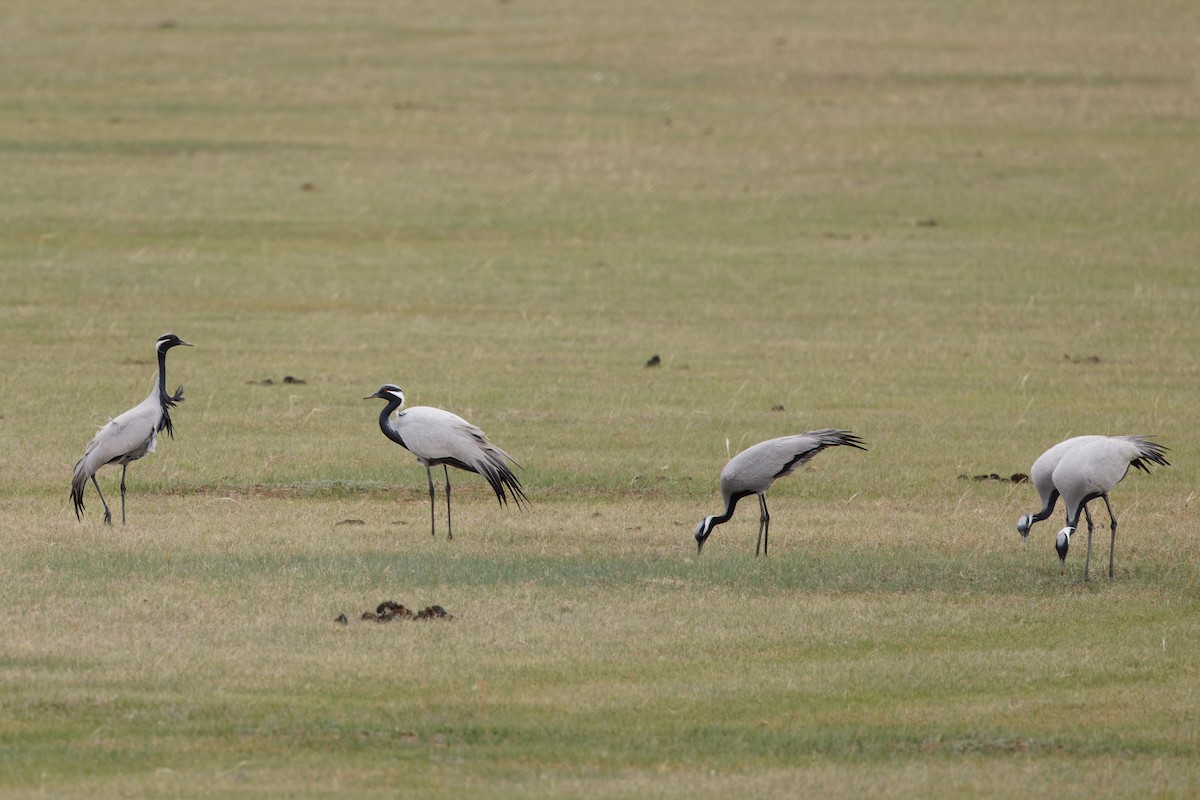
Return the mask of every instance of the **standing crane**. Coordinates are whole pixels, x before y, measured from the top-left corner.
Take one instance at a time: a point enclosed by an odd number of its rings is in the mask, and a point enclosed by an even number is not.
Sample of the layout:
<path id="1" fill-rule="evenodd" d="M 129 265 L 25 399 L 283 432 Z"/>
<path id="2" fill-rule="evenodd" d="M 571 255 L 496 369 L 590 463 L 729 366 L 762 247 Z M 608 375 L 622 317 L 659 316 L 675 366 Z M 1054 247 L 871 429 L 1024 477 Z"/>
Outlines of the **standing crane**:
<path id="1" fill-rule="evenodd" d="M 739 453 L 725 465 L 720 474 L 720 485 L 725 507 L 724 514 L 707 516 L 698 523 L 694 533 L 699 554 L 715 526 L 731 520 L 737 504 L 742 498 L 757 494 L 760 507 L 760 521 L 756 555 L 767 552 L 770 517 L 764 495 L 776 479 L 788 475 L 828 447 L 845 445 L 866 451 L 861 439 L 849 431 L 826 429 L 801 434 L 780 437 L 756 444 Z"/>
<path id="2" fill-rule="evenodd" d="M 379 425 L 385 436 L 411 452 L 426 469 L 431 511 L 431 535 L 436 535 L 434 503 L 435 493 L 431 470 L 433 466 L 443 465 L 445 480 L 448 539 L 452 539 L 451 508 L 451 491 L 448 466 L 479 474 L 487 480 L 501 505 L 507 505 L 509 494 L 520 508 L 529 503 L 520 482 L 506 462 L 519 466 L 512 457 L 489 441 L 480 429 L 455 414 L 438 408 L 418 406 L 405 409 L 392 418 L 392 413 L 404 405 L 405 399 L 402 389 L 394 384 L 384 384 L 374 393 L 362 399 L 381 398 L 387 402 L 379 417 Z"/>
<path id="3" fill-rule="evenodd" d="M 184 399 L 181 385 L 172 396 L 166 393 L 166 353 L 174 346 L 192 346 L 172 333 L 167 333 L 157 339 L 155 347 L 158 363 L 155 387 L 143 402 L 116 417 L 100 428 L 74 467 L 71 488 L 71 496 L 77 518 L 81 520 L 84 509 L 83 496 L 87 481 L 91 480 L 105 508 L 104 522 L 112 525 L 112 515 L 95 476 L 100 468 L 108 464 L 120 464 L 122 468 L 120 488 L 121 498 L 122 524 L 126 523 L 125 499 L 126 493 L 126 472 L 128 464 L 154 451 L 158 433 L 164 430 L 173 438 L 173 425 L 168 411 Z"/>
<path id="4" fill-rule="evenodd" d="M 1149 463 L 1170 466 L 1164 454 L 1167 448 L 1141 436 L 1095 436 L 1067 450 L 1053 471 L 1053 484 L 1063 498 L 1067 513 L 1066 526 L 1057 534 L 1055 546 L 1063 569 L 1071 538 L 1075 531 L 1081 510 L 1086 512 L 1087 503 L 1099 497 L 1104 500 L 1111 522 L 1110 560 L 1108 574 L 1112 579 L 1115 544 L 1118 523 L 1113 511 L 1108 494 L 1125 476 L 1131 466 L 1149 474 Z M 1084 578 L 1089 578 L 1093 526 L 1091 516 L 1087 513 L 1088 529 L 1088 544 Z"/>

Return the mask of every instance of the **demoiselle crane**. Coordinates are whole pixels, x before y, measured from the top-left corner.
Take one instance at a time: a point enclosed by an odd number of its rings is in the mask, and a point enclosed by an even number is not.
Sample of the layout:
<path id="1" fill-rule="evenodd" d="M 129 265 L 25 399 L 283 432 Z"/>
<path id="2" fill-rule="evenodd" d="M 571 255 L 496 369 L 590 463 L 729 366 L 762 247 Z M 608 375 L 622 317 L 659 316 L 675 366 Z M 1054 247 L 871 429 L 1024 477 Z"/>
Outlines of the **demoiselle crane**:
<path id="1" fill-rule="evenodd" d="M 824 449 L 835 446 L 849 446 L 865 451 L 862 440 L 850 431 L 826 429 L 771 439 L 751 446 L 731 459 L 720 472 L 720 485 L 725 507 L 724 514 L 707 516 L 698 523 L 694 533 L 699 553 L 715 527 L 730 520 L 737 504 L 742 498 L 757 494 L 760 506 L 760 521 L 756 555 L 767 553 L 770 517 L 764 495 L 776 479 L 790 474 Z"/>
<path id="2" fill-rule="evenodd" d="M 451 492 L 448 466 L 479 474 L 487 480 L 501 505 L 507 505 L 509 495 L 520 508 L 528 502 L 520 482 L 506 463 L 518 464 L 512 457 L 489 441 L 480 429 L 455 414 L 438 408 L 420 406 L 404 409 L 392 418 L 392 413 L 404 405 L 405 399 L 402 389 L 394 384 L 386 384 L 363 399 L 382 398 L 386 404 L 379 418 L 379 425 L 385 436 L 411 452 L 426 469 L 431 509 L 431 535 L 436 535 L 434 503 L 435 493 L 431 470 L 433 466 L 443 465 L 445 480 L 448 539 L 452 539 L 451 508 Z"/>
<path id="3" fill-rule="evenodd" d="M 138 405 L 114 418 L 100 428 L 86 448 L 84 454 L 74 467 L 71 488 L 71 496 L 77 518 L 81 519 L 84 508 L 84 492 L 87 481 L 91 480 L 105 508 L 104 522 L 112 525 L 112 516 L 95 476 L 100 467 L 109 464 L 120 464 L 122 468 L 120 488 L 121 496 L 122 524 L 126 522 L 125 498 L 126 494 L 126 471 L 129 463 L 155 451 L 157 435 L 164 430 L 173 438 L 173 426 L 169 410 L 184 399 L 181 385 L 172 396 L 166 393 L 166 353 L 174 346 L 192 346 L 172 333 L 168 333 L 158 338 L 155 346 L 158 364 L 155 386 L 147 398 Z"/>
<path id="4" fill-rule="evenodd" d="M 1113 577 L 1114 550 L 1118 524 L 1108 494 L 1125 476 L 1131 466 L 1149 473 L 1149 463 L 1170 466 L 1164 454 L 1167 448 L 1141 436 L 1097 436 L 1067 450 L 1053 471 L 1053 483 L 1066 504 L 1067 522 L 1056 538 L 1055 546 L 1063 569 L 1071 538 L 1077 527 L 1079 515 L 1093 499 L 1103 498 L 1109 515 L 1111 531 L 1109 577 Z M 1088 529 L 1088 544 L 1084 578 L 1088 580 L 1092 545 L 1092 517 L 1087 513 Z"/>
<path id="5" fill-rule="evenodd" d="M 1108 437 L 1089 435 L 1070 438 L 1053 446 L 1042 454 L 1033 464 L 1030 471 L 1030 480 L 1039 494 L 1043 506 L 1041 510 L 1030 514 L 1022 514 L 1017 523 L 1017 530 L 1025 542 L 1033 524 L 1046 519 L 1052 514 L 1060 494 L 1053 481 L 1053 472 L 1067 451 L 1080 444 L 1091 441 L 1104 439 Z"/>

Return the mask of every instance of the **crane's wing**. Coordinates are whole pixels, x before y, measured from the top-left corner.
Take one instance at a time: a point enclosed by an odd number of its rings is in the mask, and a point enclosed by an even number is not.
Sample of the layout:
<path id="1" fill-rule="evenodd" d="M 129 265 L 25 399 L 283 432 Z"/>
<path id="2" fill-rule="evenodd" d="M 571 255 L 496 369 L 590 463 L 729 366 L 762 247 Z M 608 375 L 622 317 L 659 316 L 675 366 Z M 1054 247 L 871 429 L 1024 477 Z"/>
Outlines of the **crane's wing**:
<path id="1" fill-rule="evenodd" d="M 146 401 L 116 417 L 100 428 L 85 449 L 84 454 L 76 468 L 86 463 L 89 476 L 103 465 L 125 457 L 135 458 L 153 451 L 161 411 L 153 403 Z"/>
<path id="2" fill-rule="evenodd" d="M 1090 441 L 1068 451 L 1061 459 L 1053 474 L 1054 484 L 1069 503 L 1077 502 L 1090 495 L 1109 491 L 1123 479 L 1131 465 L 1148 472 L 1148 464 L 1169 465 L 1164 454 L 1165 448 L 1141 436 L 1120 436 L 1116 437 L 1100 437 L 1095 441 Z"/>
<path id="3" fill-rule="evenodd" d="M 722 489 L 727 492 L 746 491 L 760 492 L 766 490 L 774 480 L 790 474 L 823 450 L 835 446 L 847 446 L 865 450 L 862 440 L 850 431 L 830 429 L 826 429 L 800 434 L 774 438 L 754 445 L 735 456 L 722 471 L 721 477 Z"/>
<path id="4" fill-rule="evenodd" d="M 425 465 L 446 464 L 482 475 L 492 487 L 500 503 L 506 503 L 509 495 L 521 506 L 527 499 L 520 483 L 508 464 L 519 465 L 511 456 L 488 440 L 483 431 L 457 415 L 441 409 L 419 406 L 402 411 L 391 424 L 408 449 Z"/>

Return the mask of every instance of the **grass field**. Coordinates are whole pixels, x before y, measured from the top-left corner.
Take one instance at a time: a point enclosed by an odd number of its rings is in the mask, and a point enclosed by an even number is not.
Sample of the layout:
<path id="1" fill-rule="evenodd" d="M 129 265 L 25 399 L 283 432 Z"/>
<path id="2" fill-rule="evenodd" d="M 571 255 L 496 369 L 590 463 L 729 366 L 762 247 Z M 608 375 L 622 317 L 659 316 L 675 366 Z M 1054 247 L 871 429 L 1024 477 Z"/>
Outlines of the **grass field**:
<path id="1" fill-rule="evenodd" d="M 1014 797 L 1194 797 L 1200 790 L 1200 549 L 1197 539 L 1197 392 L 1200 387 L 1200 20 L 1190 2 L 608 2 L 87 2 L 12 0 L 0 12 L 0 624 L 0 795 L 7 797 Z M 1014 522 L 1039 504 L 1032 487 L 971 477 L 1022 472 L 1053 442 L 1082 433 L 1148 433 L 1170 448 L 1172 467 L 1131 475 L 1112 494 L 1121 525 L 1114 580 L 1107 579 L 1108 519 L 1099 507 L 1092 580 L 1084 583 L 1081 540 L 1061 573 L 1052 544 L 1062 510 L 1021 543 Z M 377 430 L 380 402 L 360 400 L 384 382 L 471 419 L 522 463 L 530 510 L 499 509 L 482 479 L 455 475 L 455 540 L 429 537 L 425 471 Z M 129 468 L 128 526 L 104 527 L 94 491 L 80 523 L 67 500 L 70 471 L 96 426 L 145 397 L 154 373 L 153 340 L 170 330 L 198 346 L 171 351 L 167 384 L 187 387 L 172 440 Z M 772 555 L 755 559 L 753 499 L 695 555 L 694 524 L 721 509 L 716 476 L 729 455 L 763 438 L 824 427 L 852 428 L 871 450 L 834 449 L 771 490 Z M 373 624 L 357 617 L 389 598 L 416 608 L 440 603 L 454 620 Z M 99 478 L 119 506 L 115 469 Z"/>

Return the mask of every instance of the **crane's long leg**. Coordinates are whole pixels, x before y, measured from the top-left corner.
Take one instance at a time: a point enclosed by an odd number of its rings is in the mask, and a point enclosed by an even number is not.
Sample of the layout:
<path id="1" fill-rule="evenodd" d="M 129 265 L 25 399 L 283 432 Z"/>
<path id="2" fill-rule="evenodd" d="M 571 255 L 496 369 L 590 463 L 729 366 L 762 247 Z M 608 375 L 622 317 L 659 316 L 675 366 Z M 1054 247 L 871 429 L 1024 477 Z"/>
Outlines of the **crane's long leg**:
<path id="1" fill-rule="evenodd" d="M 1087 554 L 1085 562 L 1085 581 L 1089 579 L 1089 574 L 1090 558 L 1092 551 L 1092 545 L 1093 519 L 1089 509 L 1084 505 L 1083 509 L 1088 525 L 1088 543 Z"/>
<path id="2" fill-rule="evenodd" d="M 759 554 L 759 545 L 761 545 L 762 554 L 766 556 L 768 547 L 769 535 L 769 524 L 770 518 L 764 494 L 760 493 L 758 495 L 760 506 L 760 524 L 758 542 L 756 545 L 756 558 Z"/>
<path id="3" fill-rule="evenodd" d="M 1110 559 L 1109 572 L 1110 580 L 1113 576 L 1113 563 L 1115 547 L 1115 540 L 1117 532 L 1117 521 L 1114 514 L 1107 494 L 1102 495 L 1104 500 L 1110 517 L 1111 525 Z"/>
<path id="4" fill-rule="evenodd" d="M 453 538 L 451 520 L 451 493 L 450 480 L 448 474 L 448 468 L 445 464 L 443 465 L 446 483 L 445 488 L 447 511 L 448 540 Z"/>
<path id="5" fill-rule="evenodd" d="M 435 520 L 434 505 L 435 491 L 432 479 L 430 467 L 427 466 L 427 474 L 431 513 L 431 536 L 436 536 L 435 527 Z"/>
<path id="6" fill-rule="evenodd" d="M 123 527 L 126 523 L 125 499 L 126 493 L 126 477 L 127 463 L 122 465 L 122 474 L 120 486 L 121 496 L 122 518 Z"/>
<path id="7" fill-rule="evenodd" d="M 94 474 L 92 476 L 92 481 L 100 498 L 105 510 L 104 519 L 105 523 L 111 526 L 112 515 Z"/>

